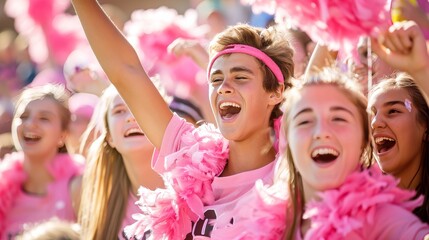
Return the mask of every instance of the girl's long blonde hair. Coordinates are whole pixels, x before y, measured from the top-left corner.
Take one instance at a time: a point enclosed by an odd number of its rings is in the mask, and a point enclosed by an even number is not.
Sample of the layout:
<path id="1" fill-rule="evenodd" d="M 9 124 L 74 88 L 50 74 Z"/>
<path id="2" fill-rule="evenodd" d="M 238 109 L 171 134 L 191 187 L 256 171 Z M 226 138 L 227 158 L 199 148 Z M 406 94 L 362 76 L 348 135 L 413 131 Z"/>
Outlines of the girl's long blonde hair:
<path id="1" fill-rule="evenodd" d="M 90 123 L 84 135 L 84 144 L 95 134 L 99 137 L 92 144 L 89 150 L 86 169 L 83 176 L 82 195 L 78 218 L 78 220 L 82 228 L 82 239 L 97 239 L 101 240 L 117 238 L 125 213 L 131 188 L 131 183 L 124 164 L 122 156 L 116 149 L 111 147 L 108 143 L 109 129 L 107 118 L 109 107 L 118 93 L 114 87 L 110 86 L 104 92 L 100 99 Z"/>

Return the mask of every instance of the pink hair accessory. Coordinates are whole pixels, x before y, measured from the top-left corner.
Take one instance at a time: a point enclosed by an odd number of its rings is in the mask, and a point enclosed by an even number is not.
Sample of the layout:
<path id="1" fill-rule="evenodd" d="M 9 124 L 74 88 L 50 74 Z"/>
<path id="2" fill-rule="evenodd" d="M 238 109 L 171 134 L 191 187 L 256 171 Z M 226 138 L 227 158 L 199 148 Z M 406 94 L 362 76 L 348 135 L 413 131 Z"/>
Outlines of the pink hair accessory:
<path id="1" fill-rule="evenodd" d="M 278 81 L 280 84 L 284 84 L 284 78 L 282 73 L 278 65 L 266 54 L 260 50 L 256 48 L 247 45 L 239 44 L 231 44 L 233 45 L 228 45 L 225 49 L 217 53 L 211 60 L 209 64 L 209 66 L 207 70 L 208 78 L 210 77 L 210 73 L 212 66 L 216 59 L 225 54 L 236 53 L 242 53 L 247 54 L 256 58 L 262 61 L 273 73 L 276 77 Z"/>

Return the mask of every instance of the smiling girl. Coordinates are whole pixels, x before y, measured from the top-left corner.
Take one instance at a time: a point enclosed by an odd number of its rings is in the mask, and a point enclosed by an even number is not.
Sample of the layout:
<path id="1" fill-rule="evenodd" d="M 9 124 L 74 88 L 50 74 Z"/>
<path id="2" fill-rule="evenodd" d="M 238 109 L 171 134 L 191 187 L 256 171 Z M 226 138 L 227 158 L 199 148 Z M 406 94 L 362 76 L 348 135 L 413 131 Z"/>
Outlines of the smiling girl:
<path id="1" fill-rule="evenodd" d="M 373 39 L 374 52 L 387 63 L 399 70 L 408 73 L 398 75 L 390 79 L 385 80 L 374 87 L 369 97 L 369 108 L 372 114 L 373 139 L 375 147 L 375 155 L 380 168 L 385 172 L 393 175 L 399 179 L 401 188 L 416 190 L 417 196 L 422 195 L 424 198 L 423 205 L 413 212 L 423 221 L 429 222 L 429 188 L 426 184 L 429 180 L 428 130 L 429 122 L 429 111 L 427 103 L 427 95 L 429 91 L 428 79 L 429 75 L 429 56 L 424 35 L 416 23 L 411 21 L 405 21 L 396 23 L 383 33 L 379 39 Z"/>
<path id="2" fill-rule="evenodd" d="M 109 86 L 102 95 L 96 109 L 96 114 L 91 121 L 91 126 L 85 131 L 87 136 L 94 130 L 98 137 L 91 146 L 89 153 L 87 166 L 83 178 L 82 185 L 83 189 L 79 217 L 79 222 L 82 228 L 82 239 L 107 239 L 112 236 L 118 236 L 118 239 L 124 239 L 123 228 L 133 222 L 131 215 L 138 211 L 138 207 L 134 204 L 137 200 L 137 191 L 139 186 L 144 186 L 153 190 L 164 187 L 162 179 L 151 167 L 151 158 L 154 148 L 139 127 L 124 101 L 113 86 Z"/>
<path id="3" fill-rule="evenodd" d="M 54 217 L 70 221 L 77 221 L 73 204 L 80 198 L 76 180 L 81 173 L 83 160 L 80 155 L 69 155 L 65 146 L 65 141 L 70 120 L 70 112 L 67 107 L 67 93 L 64 87 L 49 84 L 41 86 L 25 89 L 21 94 L 17 102 L 12 125 L 12 131 L 16 148 L 21 151 L 6 156 L 0 166 L 0 232 L 1 239 L 13 239 L 23 229 L 23 225 L 27 223 L 34 223 Z"/>
<path id="4" fill-rule="evenodd" d="M 288 219 L 292 220 L 286 222 L 287 232 L 286 239 L 422 239 L 429 231 L 429 226 L 421 222 L 411 212 L 422 200 L 410 201 L 415 193 L 398 188 L 392 176 L 384 175 L 375 167 L 371 165 L 372 154 L 370 142 L 370 132 L 366 107 L 366 99 L 354 82 L 335 70 L 325 69 L 318 76 L 314 76 L 289 92 L 286 104 L 285 123 L 287 145 L 286 158 L 289 176 L 290 204 Z"/>

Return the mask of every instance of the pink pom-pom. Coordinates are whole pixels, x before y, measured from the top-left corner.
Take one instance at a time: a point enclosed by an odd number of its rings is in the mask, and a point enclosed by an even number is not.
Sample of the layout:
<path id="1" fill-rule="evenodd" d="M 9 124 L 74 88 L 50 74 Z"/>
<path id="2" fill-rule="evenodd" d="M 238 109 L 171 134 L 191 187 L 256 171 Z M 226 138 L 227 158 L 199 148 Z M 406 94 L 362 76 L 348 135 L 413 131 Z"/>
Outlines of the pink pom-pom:
<path id="1" fill-rule="evenodd" d="M 21 34 L 28 39 L 29 45 L 29 52 L 30 56 L 34 62 L 41 64 L 51 61 L 58 65 L 62 65 L 70 52 L 76 47 L 86 41 L 84 35 L 83 30 L 76 16 L 73 16 L 63 13 L 70 6 L 70 1 L 66 0 L 7 0 L 5 7 L 5 12 L 15 20 L 15 29 Z"/>
<path id="2" fill-rule="evenodd" d="M 172 42 L 178 38 L 190 39 L 203 41 L 206 30 L 205 26 L 201 26 L 197 25 L 197 16 L 195 10 L 189 10 L 183 15 L 179 15 L 176 10 L 163 7 L 157 9 L 139 10 L 134 11 L 131 16 L 131 20 L 125 24 L 124 31 L 128 38 L 135 46 L 142 59 L 143 65 L 150 75 L 158 74 L 168 92 L 184 98 L 188 97 L 190 92 L 200 81 L 197 80 L 198 73 L 202 70 L 191 58 L 186 56 L 178 57 L 172 53 L 168 52 L 167 48 Z"/>
<path id="3" fill-rule="evenodd" d="M 276 21 L 294 28 L 298 28 L 304 31 L 314 40 L 335 50 L 341 50 L 347 53 L 351 53 L 354 48 L 356 48 L 359 37 L 364 36 L 371 36 L 380 29 L 386 28 L 391 23 L 390 16 L 390 8 L 391 0 L 375 0 L 371 1 L 361 0 L 311 0 L 305 1 L 283 0 L 276 0 L 275 12 L 276 16 Z M 258 11 L 263 5 L 267 8 L 272 8 L 273 1 L 265 0 L 258 0 Z M 242 0 L 248 3 L 252 0 Z"/>

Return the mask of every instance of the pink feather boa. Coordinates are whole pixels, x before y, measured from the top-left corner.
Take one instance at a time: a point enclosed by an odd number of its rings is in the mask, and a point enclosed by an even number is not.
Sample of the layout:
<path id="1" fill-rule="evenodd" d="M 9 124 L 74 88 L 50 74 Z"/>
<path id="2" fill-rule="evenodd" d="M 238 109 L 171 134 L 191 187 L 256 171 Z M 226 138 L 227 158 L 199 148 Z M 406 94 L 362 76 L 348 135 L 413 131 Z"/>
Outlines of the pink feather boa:
<path id="1" fill-rule="evenodd" d="M 134 236 L 140 239 L 147 231 L 151 231 L 151 237 L 154 239 L 184 239 L 187 234 L 191 232 L 192 222 L 203 216 L 204 206 L 212 204 L 214 200 L 213 190 L 211 185 L 215 176 L 218 176 L 224 169 L 229 152 L 228 141 L 224 139 L 220 132 L 212 124 L 207 124 L 184 134 L 181 139 L 181 146 L 178 151 L 166 157 L 165 161 L 166 167 L 166 172 L 163 176 L 165 181 L 166 189 L 159 189 L 153 191 L 140 187 L 139 192 L 140 198 L 137 203 L 143 213 L 132 215 L 136 222 L 124 229 L 127 236 Z"/>
<path id="2" fill-rule="evenodd" d="M 377 167 L 372 167 L 371 169 L 351 174 L 342 186 L 336 189 L 326 191 L 320 194 L 322 200 L 309 203 L 303 218 L 310 219 L 312 224 L 309 232 L 305 235 L 305 239 L 343 239 L 349 233 L 360 229 L 366 224 L 373 224 L 376 207 L 387 203 L 399 206 L 411 212 L 415 208 L 421 204 L 422 199 L 410 200 L 414 195 L 414 191 L 403 190 L 396 186 L 398 181 L 389 175 L 383 175 Z M 271 186 L 263 186 L 261 181 L 258 181 L 250 195 L 240 201 L 232 211 L 224 214 L 218 219 L 210 239 L 261 240 L 267 240 L 282 239 L 286 226 L 286 207 L 288 203 L 288 194 L 284 182 L 280 181 Z M 229 222 L 231 218 L 235 219 L 233 225 Z"/>
<path id="3" fill-rule="evenodd" d="M 22 185 L 26 179 L 27 175 L 23 168 L 24 158 L 24 154 L 21 152 L 15 152 L 5 156 L 3 160 L 0 163 L 0 236 L 2 236 L 5 227 L 7 214 L 13 204 L 14 200 L 20 193 Z M 83 160 L 81 156 L 73 156 L 66 154 L 58 154 L 56 158 L 46 166 L 49 171 L 56 180 L 73 177 L 72 176 L 83 173 Z"/>
<path id="4" fill-rule="evenodd" d="M 422 204 L 422 197 L 415 200 L 410 200 L 415 194 L 415 192 L 401 189 L 397 186 L 398 181 L 393 176 L 381 174 L 383 173 L 375 166 L 370 169 L 355 173 L 349 176 L 346 181 L 340 188 L 332 190 L 326 191 L 320 194 L 322 200 L 308 204 L 304 217 L 311 219 L 312 225 L 310 229 L 305 236 L 305 239 L 344 239 L 345 236 L 353 231 L 359 231 L 363 226 L 373 224 L 377 207 L 383 204 L 393 204 L 403 208 L 411 212 L 415 208 Z"/>

